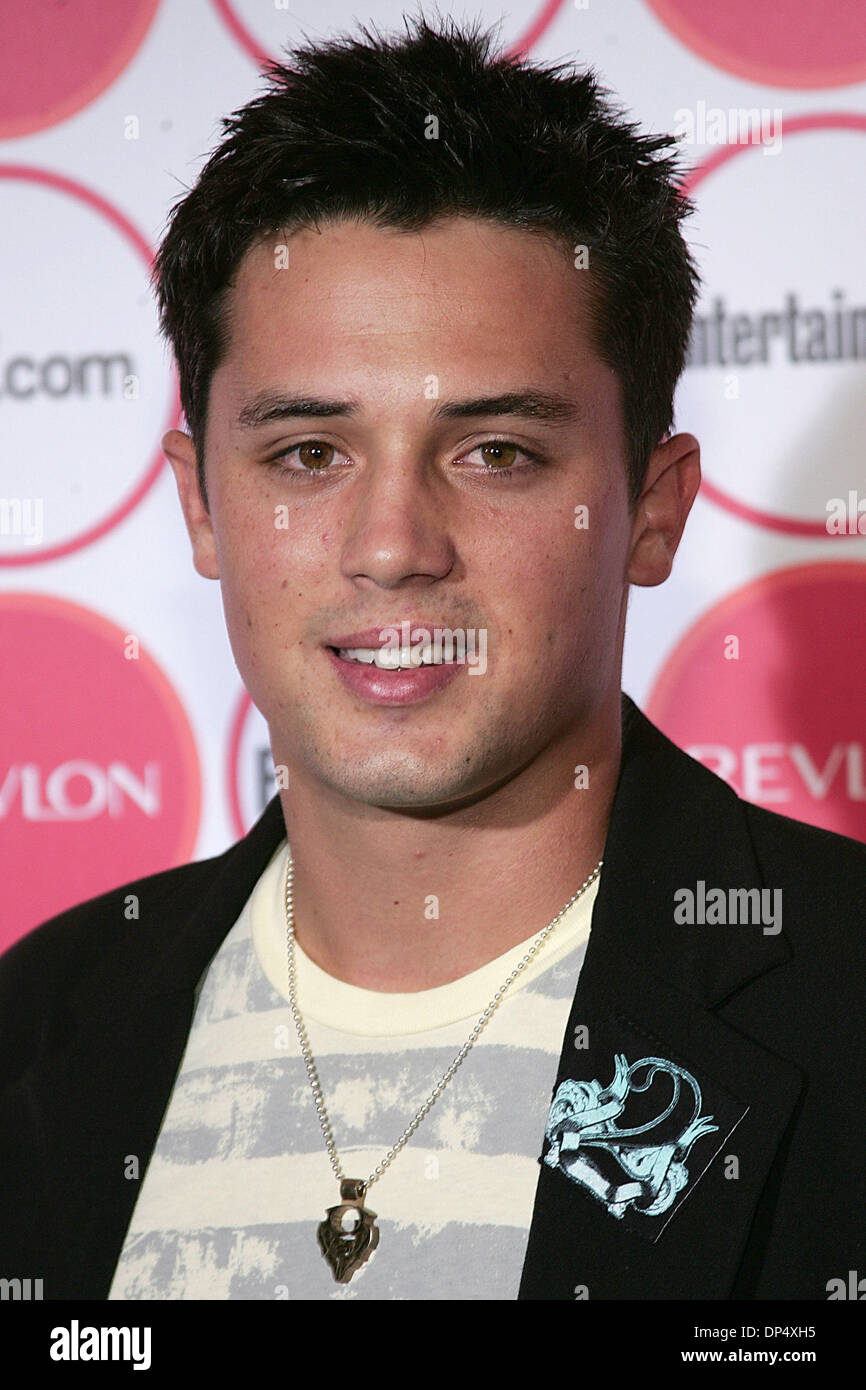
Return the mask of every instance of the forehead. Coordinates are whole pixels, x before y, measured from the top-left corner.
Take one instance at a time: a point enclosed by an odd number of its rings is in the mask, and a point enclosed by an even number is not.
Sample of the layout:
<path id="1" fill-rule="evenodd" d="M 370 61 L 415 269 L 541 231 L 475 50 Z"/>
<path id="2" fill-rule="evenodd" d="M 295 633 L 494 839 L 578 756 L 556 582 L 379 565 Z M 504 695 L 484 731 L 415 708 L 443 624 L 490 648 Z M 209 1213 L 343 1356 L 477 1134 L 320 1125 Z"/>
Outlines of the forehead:
<path id="1" fill-rule="evenodd" d="M 576 269 L 567 247 L 548 237 L 477 218 L 449 218 L 416 232 L 377 227 L 368 222 L 339 221 L 260 238 L 247 252 L 237 268 L 228 297 L 228 346 L 224 362 L 256 377 L 275 368 L 365 373 L 371 381 L 398 368 L 421 376 L 449 374 L 448 390 L 465 377 L 490 383 L 490 374 L 543 376 L 585 380 L 589 369 L 600 369 L 603 381 L 610 373 L 597 359 L 592 341 L 586 269 Z"/>

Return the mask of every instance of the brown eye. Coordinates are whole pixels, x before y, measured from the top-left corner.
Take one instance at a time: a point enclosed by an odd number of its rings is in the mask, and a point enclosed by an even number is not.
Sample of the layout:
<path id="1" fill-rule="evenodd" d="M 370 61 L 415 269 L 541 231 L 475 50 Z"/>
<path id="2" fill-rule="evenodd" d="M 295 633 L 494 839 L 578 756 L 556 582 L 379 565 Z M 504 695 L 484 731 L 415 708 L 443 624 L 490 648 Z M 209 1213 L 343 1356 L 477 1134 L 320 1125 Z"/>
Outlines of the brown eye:
<path id="1" fill-rule="evenodd" d="M 335 451 L 332 445 L 320 442 L 309 442 L 297 446 L 298 458 L 301 463 L 312 471 L 326 467 L 331 461 Z"/>
<path id="2" fill-rule="evenodd" d="M 505 442 L 490 442 L 479 446 L 486 463 L 500 467 L 510 467 L 513 463 L 518 451 L 515 445 Z"/>

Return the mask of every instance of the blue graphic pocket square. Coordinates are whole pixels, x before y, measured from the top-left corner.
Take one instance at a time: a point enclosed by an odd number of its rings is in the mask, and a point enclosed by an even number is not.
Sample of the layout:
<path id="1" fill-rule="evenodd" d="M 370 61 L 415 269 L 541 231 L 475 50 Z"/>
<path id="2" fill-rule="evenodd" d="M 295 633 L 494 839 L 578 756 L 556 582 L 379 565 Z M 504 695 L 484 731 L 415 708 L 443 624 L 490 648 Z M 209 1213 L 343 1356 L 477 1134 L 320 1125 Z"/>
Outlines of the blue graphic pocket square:
<path id="1" fill-rule="evenodd" d="M 546 1126 L 544 1163 L 584 1189 L 617 1220 L 655 1241 L 748 1110 L 712 1083 L 712 1110 L 708 1106 L 700 1083 L 686 1067 L 658 1055 L 643 1055 L 630 1064 L 625 1052 L 614 1053 L 612 1080 L 606 1086 L 599 1080 L 562 1079 L 556 1087 Z"/>

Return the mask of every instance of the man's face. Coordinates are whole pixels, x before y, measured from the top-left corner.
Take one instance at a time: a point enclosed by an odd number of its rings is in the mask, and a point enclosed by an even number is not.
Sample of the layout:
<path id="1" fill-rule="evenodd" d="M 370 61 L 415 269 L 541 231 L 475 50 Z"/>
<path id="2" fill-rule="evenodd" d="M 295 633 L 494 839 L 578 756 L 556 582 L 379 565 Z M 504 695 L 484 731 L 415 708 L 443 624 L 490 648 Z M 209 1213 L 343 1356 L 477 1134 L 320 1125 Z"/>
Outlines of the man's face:
<path id="1" fill-rule="evenodd" d="M 195 491 L 192 446 L 167 435 L 200 573 L 220 580 L 229 637 L 242 679 L 269 725 L 275 762 L 345 798 L 372 805 L 439 809 L 490 790 L 596 723 L 619 695 L 622 635 L 634 526 L 627 499 L 625 442 L 619 382 L 590 346 L 583 276 L 563 251 L 535 234 L 456 217 L 415 234 L 344 222 L 261 241 L 241 261 L 229 298 L 229 347 L 211 383 L 205 446 L 208 512 Z M 330 649 L 345 635 L 402 625 L 472 631 L 479 669 L 457 664 L 445 685 L 347 664 Z M 530 393 L 561 397 L 573 406 L 573 417 L 553 420 L 495 407 L 481 414 L 447 414 L 453 403 Z M 288 395 L 352 403 L 353 412 L 257 420 Z"/>

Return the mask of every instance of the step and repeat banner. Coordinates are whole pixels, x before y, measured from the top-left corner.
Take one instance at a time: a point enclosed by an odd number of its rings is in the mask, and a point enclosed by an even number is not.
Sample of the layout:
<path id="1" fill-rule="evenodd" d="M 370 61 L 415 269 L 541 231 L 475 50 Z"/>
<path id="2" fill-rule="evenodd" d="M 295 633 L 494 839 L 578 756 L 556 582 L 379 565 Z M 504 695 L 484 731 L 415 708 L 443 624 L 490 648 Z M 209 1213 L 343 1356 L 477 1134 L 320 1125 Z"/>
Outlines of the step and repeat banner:
<path id="1" fill-rule="evenodd" d="M 0 628 L 3 725 L 0 735 L 0 951 L 50 914 L 135 877 L 219 852 L 250 827 L 275 789 L 266 726 L 241 686 L 226 638 L 218 587 L 196 576 L 170 470 L 159 448 L 162 433 L 180 420 L 174 367 L 158 335 L 148 270 L 171 204 L 191 183 L 220 134 L 219 119 L 262 90 L 261 64 L 294 43 L 367 24 L 394 31 L 417 6 L 383 0 L 85 0 L 58 7 L 6 0 L 0 12 L 0 432 Z M 643 129 L 680 136 L 697 211 L 685 228 L 704 279 L 675 423 L 701 440 L 704 480 L 668 583 L 631 592 L 622 684 L 660 728 L 753 803 L 866 841 L 866 7 L 827 0 L 518 0 L 461 6 L 438 0 L 438 13 L 497 24 L 505 50 L 592 68 Z"/>

